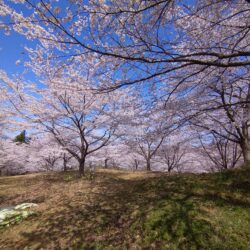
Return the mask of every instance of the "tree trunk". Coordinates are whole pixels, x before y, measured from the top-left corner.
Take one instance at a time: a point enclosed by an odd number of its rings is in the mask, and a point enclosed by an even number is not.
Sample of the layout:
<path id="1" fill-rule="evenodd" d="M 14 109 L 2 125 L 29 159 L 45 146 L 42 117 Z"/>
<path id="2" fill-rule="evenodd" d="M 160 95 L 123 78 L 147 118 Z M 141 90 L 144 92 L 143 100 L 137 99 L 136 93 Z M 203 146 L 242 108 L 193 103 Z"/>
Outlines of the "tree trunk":
<path id="1" fill-rule="evenodd" d="M 135 163 L 135 170 L 138 170 L 139 161 L 135 159 L 134 161 Z"/>
<path id="2" fill-rule="evenodd" d="M 250 144 L 248 140 L 246 139 L 241 143 L 241 147 L 243 155 L 244 162 L 245 164 L 249 164 L 250 162 Z"/>
<path id="3" fill-rule="evenodd" d="M 79 175 L 82 176 L 84 175 L 85 169 L 85 157 L 82 159 L 81 160 L 79 163 Z"/>
<path id="4" fill-rule="evenodd" d="M 151 165 L 150 160 L 151 159 L 147 160 L 146 166 L 146 170 L 149 171 L 151 171 Z"/>
<path id="5" fill-rule="evenodd" d="M 65 156 L 63 158 L 63 171 L 66 172 L 67 170 L 67 162 Z"/>
<path id="6" fill-rule="evenodd" d="M 108 157 L 107 159 L 106 157 L 105 162 L 104 168 L 107 169 L 108 167 Z"/>
<path id="7" fill-rule="evenodd" d="M 64 160 L 64 166 L 63 171 L 66 172 L 67 170 L 67 164 Z"/>
<path id="8" fill-rule="evenodd" d="M 250 146 L 249 133 L 248 128 L 249 128 L 248 124 L 248 120 L 250 115 L 250 86 L 248 86 L 248 92 L 247 97 L 246 99 L 248 103 L 247 102 L 245 113 L 244 111 L 244 116 L 246 119 L 246 120 L 242 125 L 242 131 L 243 139 L 241 145 L 244 161 L 245 165 L 250 163 Z"/>
<path id="9" fill-rule="evenodd" d="M 244 162 L 245 164 L 249 164 L 250 162 L 250 142 L 248 136 L 249 138 L 248 131 L 248 125 L 246 122 L 244 125 L 243 123 L 242 130 L 243 138 L 240 144 L 242 150 Z"/>

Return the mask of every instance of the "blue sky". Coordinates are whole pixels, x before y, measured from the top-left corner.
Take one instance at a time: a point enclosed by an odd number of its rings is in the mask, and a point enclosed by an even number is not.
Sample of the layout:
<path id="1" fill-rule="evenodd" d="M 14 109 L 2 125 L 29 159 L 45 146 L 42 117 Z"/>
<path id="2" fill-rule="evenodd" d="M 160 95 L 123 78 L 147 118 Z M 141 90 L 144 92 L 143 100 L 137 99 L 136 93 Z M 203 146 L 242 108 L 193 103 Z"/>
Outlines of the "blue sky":
<path id="1" fill-rule="evenodd" d="M 6 71 L 6 72 L 10 78 L 14 75 L 23 73 L 24 71 L 23 62 L 28 60 L 27 52 L 26 54 L 24 48 L 25 46 L 29 47 L 33 47 L 34 46 L 34 42 L 28 40 L 23 36 L 14 31 L 11 31 L 9 35 L 6 35 L 3 29 L 0 29 L 0 69 Z M 17 4 L 15 9 L 19 12 L 24 13 L 28 13 L 32 10 L 29 10 L 21 5 Z M 27 76 L 29 80 L 33 81 L 36 79 L 35 78 L 34 74 L 30 71 Z M 0 22 L 7 23 L 10 21 L 9 18 L 5 17 L 0 17 Z M 17 65 L 16 62 L 17 60 L 21 60 L 21 63 Z"/>
<path id="2" fill-rule="evenodd" d="M 23 49 L 23 45 L 25 44 L 25 39 L 19 35 L 13 33 L 7 37 L 1 29 L 0 32 L 0 68 L 5 70 L 8 74 L 12 74 L 20 71 L 22 67 L 22 66 L 14 64 L 19 59 L 23 57 L 22 53 Z"/>
<path id="3" fill-rule="evenodd" d="M 4 30 L 0 30 L 0 69 L 5 70 L 9 77 L 11 77 L 14 75 L 23 73 L 24 69 L 23 64 L 24 61 L 27 61 L 28 58 L 24 48 L 25 46 L 29 46 L 30 47 L 32 43 L 25 38 L 25 37 L 13 32 L 12 31 L 10 35 L 5 35 L 3 31 Z M 35 79 L 34 75 L 30 72 L 29 73 L 29 80 L 35 80 Z M 22 60 L 20 64 L 16 64 L 17 59 L 18 60 Z"/>
<path id="4" fill-rule="evenodd" d="M 24 48 L 26 46 L 31 46 L 32 42 L 27 40 L 25 37 L 20 35 L 15 32 L 12 31 L 10 35 L 6 35 L 0 28 L 0 70 L 4 70 L 8 75 L 11 78 L 16 76 L 14 75 L 22 74 L 24 71 L 23 61 L 27 61 L 28 58 Z M 35 76 L 30 70 L 26 75 L 26 79 L 30 80 L 31 81 L 37 81 Z M 20 133 L 20 131 L 12 132 L 14 131 L 10 132 L 6 131 L 6 136 L 12 138 L 14 138 L 16 135 Z M 17 65 L 16 62 L 17 60 L 21 60 L 22 63 L 21 63 Z"/>

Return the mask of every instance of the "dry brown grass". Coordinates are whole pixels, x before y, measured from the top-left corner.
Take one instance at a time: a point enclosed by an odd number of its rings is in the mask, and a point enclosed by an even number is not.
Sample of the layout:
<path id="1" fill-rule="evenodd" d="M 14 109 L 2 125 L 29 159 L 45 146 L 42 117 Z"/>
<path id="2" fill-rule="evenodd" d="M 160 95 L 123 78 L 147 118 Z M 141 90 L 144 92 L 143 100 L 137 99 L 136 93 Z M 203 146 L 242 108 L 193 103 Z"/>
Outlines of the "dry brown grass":
<path id="1" fill-rule="evenodd" d="M 108 170 L 102 169 L 97 171 L 93 176 L 88 175 L 80 179 L 78 178 L 76 173 L 42 173 L 0 178 L 0 208 L 16 205 L 25 202 L 33 202 L 39 204 L 36 210 L 37 215 L 26 220 L 19 224 L 11 226 L 1 231 L 0 249 L 22 249 L 26 247 L 29 249 L 65 249 L 70 245 L 76 245 L 82 241 L 104 240 L 120 233 L 120 228 L 116 226 L 100 235 L 93 229 L 98 226 L 97 223 L 106 223 L 101 220 L 106 220 L 100 212 L 100 216 L 96 211 L 104 209 L 112 218 L 116 219 L 115 211 L 121 209 L 121 203 L 117 202 L 117 208 L 109 204 L 109 199 L 113 200 L 116 193 L 126 191 L 123 180 L 141 180 L 147 177 L 156 177 L 156 173 L 147 174 L 146 172 L 135 172 L 116 170 Z"/>
<path id="2" fill-rule="evenodd" d="M 4 229 L 0 229 L 0 250 L 31 249 L 80 249 L 153 249 L 234 249 L 250 249 L 249 231 L 250 225 L 250 171 L 239 171 L 210 175 L 194 175 L 190 174 L 166 176 L 168 174 L 99 169 L 95 174 L 88 174 L 82 178 L 78 178 L 76 173 L 45 173 L 8 177 L 0 177 L 0 208 L 19 204 L 25 202 L 33 202 L 39 205 L 36 209 L 36 215 L 30 217 L 22 222 Z"/>

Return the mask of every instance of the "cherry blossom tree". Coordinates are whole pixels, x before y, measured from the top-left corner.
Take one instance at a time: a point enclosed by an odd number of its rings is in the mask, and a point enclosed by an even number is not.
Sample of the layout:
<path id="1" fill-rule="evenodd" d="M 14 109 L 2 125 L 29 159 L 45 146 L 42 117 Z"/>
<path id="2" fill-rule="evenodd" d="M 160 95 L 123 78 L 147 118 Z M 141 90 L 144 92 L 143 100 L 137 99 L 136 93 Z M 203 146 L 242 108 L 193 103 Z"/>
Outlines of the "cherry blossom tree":
<path id="1" fill-rule="evenodd" d="M 113 88 L 140 82 L 159 81 L 164 82 L 166 78 L 179 74 L 179 70 L 187 69 L 191 67 L 196 69 L 192 73 L 181 77 L 179 85 L 184 84 L 188 78 L 200 72 L 204 72 L 212 67 L 219 68 L 241 68 L 249 65 L 249 38 L 248 34 L 249 18 L 249 4 L 247 0 L 227 1 L 174 1 L 170 0 L 154 1 L 115 1 L 91 0 L 84 4 L 80 1 L 75 1 L 67 4 L 64 10 L 57 1 L 31 1 L 25 0 L 17 5 L 15 0 L 10 3 L 2 1 L 0 15 L 5 16 L 5 22 L 1 23 L 8 33 L 11 28 L 32 40 L 37 39 L 41 45 L 29 52 L 38 59 L 42 60 L 51 66 L 55 66 L 55 61 L 65 64 L 73 63 L 77 61 L 98 64 L 98 68 L 94 69 L 95 76 L 102 82 L 101 86 Z M 122 73 L 122 77 L 114 73 L 118 71 Z M 25 11 L 28 7 L 31 11 Z"/>
<path id="2" fill-rule="evenodd" d="M 86 157 L 108 145 L 115 130 L 118 119 L 120 141 L 124 141 L 146 161 L 147 169 L 151 168 L 150 163 L 172 130 L 181 130 L 184 125 L 206 130 L 227 141 L 240 145 L 245 163 L 250 162 L 249 119 L 250 115 L 249 66 L 249 46 L 250 42 L 249 29 L 250 14 L 249 1 L 243 0 L 230 1 L 218 0 L 175 1 L 171 0 L 143 1 L 144 0 L 116 1 L 90 0 L 85 3 L 77 0 L 65 4 L 64 9 L 57 0 L 43 1 L 4 1 L 0 3 L 1 28 L 5 29 L 6 33 L 17 32 L 32 42 L 32 46 L 24 48 L 30 59 L 23 64 L 33 71 L 44 86 L 39 88 L 30 84 L 30 90 L 23 90 L 23 85 L 9 80 L 4 72 L 0 72 L 1 89 L 0 100 L 3 110 L 0 114 L 0 126 L 2 127 L 16 111 L 38 130 L 44 129 L 55 137 L 59 145 L 78 161 L 80 173 L 84 172 Z M 136 89 L 130 97 L 124 88 L 133 85 Z M 119 103 L 121 96 L 119 91 L 123 92 L 126 99 L 123 104 Z M 151 107 L 146 109 L 144 104 L 149 98 Z M 112 90 L 116 90 L 118 94 L 114 102 Z M 10 112 L 7 102 L 16 107 Z M 119 111 L 120 106 L 127 106 L 127 110 Z M 143 97 L 137 101 L 138 91 Z M 102 94 L 97 95 L 101 89 Z"/>
<path id="3" fill-rule="evenodd" d="M 2 140 L 0 151 L 1 156 L 0 163 L 0 169 L 3 173 L 8 174 L 18 174 L 27 172 L 32 171 L 36 171 L 40 170 L 36 165 L 36 160 L 38 160 L 35 149 L 31 145 L 23 143 L 22 144 L 18 143 L 16 143 L 11 139 L 4 139 L 6 140 Z"/>
<path id="4" fill-rule="evenodd" d="M 8 77 L 6 73 L 2 70 L 0 70 L 0 135 L 2 135 L 4 130 L 8 122 L 10 126 L 10 119 L 13 115 L 12 111 L 10 108 L 10 93 L 8 93 L 17 87 L 13 84 L 13 83 Z"/>
<path id="5" fill-rule="evenodd" d="M 152 159 L 156 156 L 157 152 L 167 136 L 171 133 L 171 129 L 174 129 L 174 123 L 168 123 L 170 119 L 174 120 L 173 117 L 169 117 L 169 120 L 160 111 L 154 112 L 151 109 L 150 115 L 146 115 L 144 112 L 139 115 L 128 128 L 129 128 L 127 134 L 124 136 L 126 145 L 132 149 L 130 150 L 135 152 L 143 158 L 146 163 L 146 170 L 151 171 L 151 163 Z M 138 161 L 137 157 L 135 160 Z"/>
<path id="6" fill-rule="evenodd" d="M 43 98 L 44 98 L 42 103 L 41 100 L 37 100 L 36 105 L 30 107 L 30 110 L 32 118 L 32 122 L 37 123 L 45 128 L 47 132 L 54 136 L 57 143 L 73 157 L 78 161 L 80 175 L 84 174 L 86 158 L 89 155 L 100 149 L 108 144 L 115 129 L 115 123 L 110 119 L 109 114 L 112 108 L 109 104 L 109 98 L 100 97 L 90 94 L 92 93 L 80 94 L 72 93 L 68 91 L 62 92 L 55 92 L 55 90 L 42 92 Z"/>
<path id="7" fill-rule="evenodd" d="M 205 139 L 204 138 L 200 138 L 201 145 L 203 150 L 204 150 L 204 155 L 210 160 L 212 164 L 210 166 L 211 170 L 214 171 L 231 169 L 236 167 L 242 155 L 242 152 L 237 143 L 233 142 L 228 139 L 224 138 L 221 138 L 220 136 L 213 134 L 212 137 L 212 141 L 209 137 Z"/>
<path id="8" fill-rule="evenodd" d="M 31 146 L 32 146 L 36 153 L 35 158 L 34 160 L 37 164 L 42 170 L 51 171 L 60 170 L 61 168 L 58 163 L 61 158 L 66 151 L 57 143 L 53 136 L 49 133 L 41 133 L 33 137 L 31 142 Z"/>
<path id="9" fill-rule="evenodd" d="M 54 165 L 62 164 L 67 170 L 67 163 L 72 157 L 78 162 L 80 175 L 84 174 L 87 156 L 96 154 L 102 147 L 106 146 L 111 142 L 111 138 L 116 130 L 118 122 L 124 118 L 119 116 L 122 112 L 121 109 L 125 110 L 127 108 L 126 104 L 128 99 L 125 91 L 115 93 L 97 94 L 89 89 L 86 82 L 85 86 L 78 84 L 73 76 L 69 78 L 54 78 L 42 89 L 34 85 L 22 83 L 22 88 L 10 94 L 9 100 L 11 100 L 13 110 L 23 119 L 21 124 L 25 127 L 29 127 L 34 133 L 46 133 L 45 138 L 40 139 L 43 144 L 36 144 L 40 149 L 41 154 L 36 157 L 41 160 L 40 165 L 44 165 L 49 170 L 54 168 L 59 169 Z M 110 150 L 109 155 L 103 152 L 106 158 L 110 159 L 110 162 L 115 162 L 113 155 L 114 150 Z M 46 136 L 50 133 L 50 137 Z M 99 155 L 99 159 L 103 157 Z M 20 123 L 18 119 L 17 123 Z"/>
<path id="10" fill-rule="evenodd" d="M 183 107 L 182 114 L 189 122 L 195 126 L 194 130 L 196 129 L 207 130 L 207 132 L 214 134 L 222 139 L 228 140 L 239 145 L 243 153 L 244 162 L 249 162 L 249 143 L 250 145 L 249 136 L 249 117 L 250 119 L 249 110 L 250 112 L 249 103 L 249 80 L 247 71 L 243 72 L 238 72 L 234 70 L 227 70 L 222 72 L 221 72 L 219 77 L 216 72 L 211 72 L 203 78 L 203 85 L 195 88 L 197 89 L 186 95 L 186 107 Z M 197 81 L 200 82 L 200 79 L 197 80 L 193 79 L 194 86 L 197 86 Z M 183 91 L 187 92 L 189 90 L 185 89 Z"/>
<path id="11" fill-rule="evenodd" d="M 160 162 L 164 162 L 163 163 L 166 167 L 167 172 L 169 173 L 173 171 L 173 170 L 180 171 L 182 163 L 183 156 L 185 155 L 185 151 L 182 147 L 181 143 L 176 143 L 173 145 L 165 145 L 161 147 L 161 150 L 159 150 L 158 155 L 160 158 L 161 159 Z"/>

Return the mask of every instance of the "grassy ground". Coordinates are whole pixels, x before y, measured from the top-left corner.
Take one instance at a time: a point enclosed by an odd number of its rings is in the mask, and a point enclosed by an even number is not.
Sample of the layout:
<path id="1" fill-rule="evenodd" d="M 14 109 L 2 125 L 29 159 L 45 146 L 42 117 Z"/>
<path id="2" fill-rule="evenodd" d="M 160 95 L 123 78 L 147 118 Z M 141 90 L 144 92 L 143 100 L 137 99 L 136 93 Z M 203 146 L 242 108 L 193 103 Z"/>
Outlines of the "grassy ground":
<path id="1" fill-rule="evenodd" d="M 188 174 L 169 176 L 156 173 L 137 173 L 117 171 L 106 171 L 102 170 L 93 176 L 89 175 L 81 179 L 76 178 L 74 173 L 62 174 L 34 174 L 25 176 L 7 177 L 0 177 L 0 207 L 18 204 L 24 202 L 34 202 L 39 204 L 35 215 L 18 224 L 0 230 L 0 249 L 139 249 L 233 249 L 250 249 L 250 170 L 231 171 L 223 173 L 198 175 Z"/>

